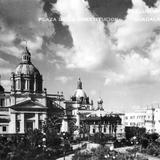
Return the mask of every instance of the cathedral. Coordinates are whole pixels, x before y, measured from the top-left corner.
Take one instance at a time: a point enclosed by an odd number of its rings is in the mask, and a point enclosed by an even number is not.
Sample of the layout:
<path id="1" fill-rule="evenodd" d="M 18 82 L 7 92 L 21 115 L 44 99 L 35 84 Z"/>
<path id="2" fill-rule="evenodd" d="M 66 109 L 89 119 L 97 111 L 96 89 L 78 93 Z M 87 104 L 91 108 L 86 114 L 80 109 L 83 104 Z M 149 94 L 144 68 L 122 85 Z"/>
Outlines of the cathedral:
<path id="1" fill-rule="evenodd" d="M 22 58 L 20 63 L 18 65 L 15 70 L 15 72 L 11 73 L 11 78 L 10 76 L 11 84 L 11 88 L 10 92 L 5 92 L 4 88 L 0 84 L 0 134 L 23 134 L 29 129 L 41 129 L 42 131 L 42 126 L 46 120 L 47 114 L 47 110 L 52 107 L 54 111 L 59 112 L 63 112 L 63 108 L 61 107 L 59 102 L 57 100 L 61 101 L 62 99 L 63 101 L 63 95 L 57 94 L 48 94 L 46 89 L 44 88 L 43 87 L 43 77 L 40 73 L 38 69 L 32 64 L 31 58 L 31 54 L 28 49 L 27 46 L 26 48 L 22 54 Z"/>
<path id="2" fill-rule="evenodd" d="M 83 85 L 81 79 L 79 78 L 77 83 L 77 87 L 73 94 L 69 100 L 64 100 L 63 94 L 48 94 L 47 89 L 43 88 L 43 77 L 40 73 L 38 69 L 32 64 L 31 58 L 31 54 L 26 46 L 24 51 L 20 62 L 13 73 L 12 72 L 10 77 L 11 83 L 11 87 L 10 92 L 6 92 L 0 84 L 0 134 L 6 135 L 15 134 L 24 134 L 27 130 L 32 129 L 40 129 L 43 133 L 43 125 L 46 121 L 46 118 L 53 114 L 54 116 L 58 116 L 61 120 L 59 127 L 59 132 L 67 132 L 72 134 L 74 138 L 79 137 L 83 133 L 87 123 L 89 131 L 85 131 L 92 135 L 93 134 L 100 131 L 99 127 L 103 117 L 103 122 L 102 129 L 104 133 L 109 134 L 114 132 L 110 132 L 115 128 L 115 125 L 119 125 L 122 133 L 121 121 L 117 115 L 107 115 L 103 108 L 103 100 L 100 98 L 97 102 L 96 107 L 93 103 L 93 100 L 90 100 L 86 93 L 83 89 Z M 108 116 L 112 118 L 117 118 L 118 122 L 109 127 Z"/>

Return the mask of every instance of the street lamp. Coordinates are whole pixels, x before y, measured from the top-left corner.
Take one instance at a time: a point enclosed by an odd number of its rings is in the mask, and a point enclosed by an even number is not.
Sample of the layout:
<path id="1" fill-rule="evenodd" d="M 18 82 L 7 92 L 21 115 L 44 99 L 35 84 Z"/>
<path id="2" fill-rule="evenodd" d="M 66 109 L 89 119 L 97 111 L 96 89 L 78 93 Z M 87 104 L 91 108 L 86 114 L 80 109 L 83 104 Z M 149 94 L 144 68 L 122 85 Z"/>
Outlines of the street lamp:
<path id="1" fill-rule="evenodd" d="M 43 151 L 45 150 L 46 146 L 46 133 L 43 133 L 42 143 Z"/>
<path id="2" fill-rule="evenodd" d="M 46 146 L 46 138 L 44 138 L 46 137 L 42 138 L 42 143 L 43 141 L 42 147 L 43 145 L 43 150 L 45 150 Z"/>
<path id="3" fill-rule="evenodd" d="M 63 159 L 65 160 L 65 144 L 66 136 L 66 132 L 62 132 L 63 142 L 64 147 L 63 150 Z"/>

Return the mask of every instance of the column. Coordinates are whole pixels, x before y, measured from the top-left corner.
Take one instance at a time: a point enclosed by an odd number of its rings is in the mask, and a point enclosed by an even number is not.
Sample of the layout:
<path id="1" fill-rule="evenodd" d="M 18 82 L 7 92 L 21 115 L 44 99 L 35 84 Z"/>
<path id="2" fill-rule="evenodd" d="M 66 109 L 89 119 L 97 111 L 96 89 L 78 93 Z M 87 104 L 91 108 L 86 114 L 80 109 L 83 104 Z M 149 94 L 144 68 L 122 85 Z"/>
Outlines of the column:
<path id="1" fill-rule="evenodd" d="M 37 90 L 37 78 L 35 74 L 34 76 L 34 92 L 38 91 Z"/>
<path id="2" fill-rule="evenodd" d="M 35 113 L 35 128 L 33 129 L 39 129 L 39 114 L 37 113 Z"/>
<path id="3" fill-rule="evenodd" d="M 68 132 L 68 121 L 66 116 L 65 115 L 62 121 L 61 130 L 61 132 Z"/>
<path id="4" fill-rule="evenodd" d="M 9 133 L 14 133 L 15 135 L 16 131 L 16 114 L 15 113 L 11 113 L 10 118 L 9 129 Z"/>
<path id="5" fill-rule="evenodd" d="M 24 133 L 25 127 L 25 126 L 24 113 L 21 113 L 21 117 L 20 126 L 20 133 Z"/>
<path id="6" fill-rule="evenodd" d="M 28 90 L 30 93 L 31 87 L 30 78 L 29 80 L 28 78 Z"/>
<path id="7" fill-rule="evenodd" d="M 20 93 L 22 90 L 22 74 L 20 74 L 19 84 L 20 86 Z"/>

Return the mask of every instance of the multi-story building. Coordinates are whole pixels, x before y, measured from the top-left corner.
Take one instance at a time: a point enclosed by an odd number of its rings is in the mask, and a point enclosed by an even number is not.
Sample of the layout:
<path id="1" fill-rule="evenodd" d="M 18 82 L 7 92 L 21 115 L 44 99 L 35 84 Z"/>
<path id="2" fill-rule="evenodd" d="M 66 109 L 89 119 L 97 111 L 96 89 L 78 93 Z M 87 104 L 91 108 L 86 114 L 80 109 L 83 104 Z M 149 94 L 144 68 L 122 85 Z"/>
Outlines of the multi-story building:
<path id="1" fill-rule="evenodd" d="M 0 88 L 0 134 L 12 134 L 19 133 L 23 134 L 26 130 L 31 129 L 42 129 L 42 125 L 46 120 L 48 108 L 55 108 L 56 112 L 63 112 L 63 108 L 57 103 L 56 102 L 57 99 L 62 99 L 62 95 L 51 94 L 47 94 L 47 90 L 43 88 L 43 77 L 35 66 L 32 64 L 31 59 L 31 54 L 28 50 L 27 47 L 26 49 L 22 54 L 22 59 L 18 66 L 16 67 L 15 72 L 11 74 L 11 91 L 6 93 L 4 89 L 1 85 Z"/>
<path id="2" fill-rule="evenodd" d="M 152 133 L 156 132 L 155 127 L 155 108 L 153 107 L 147 107 L 146 111 L 145 124 L 146 132 L 151 133 Z"/>
<path id="3" fill-rule="evenodd" d="M 117 114 L 111 113 L 106 113 L 105 115 L 101 116 L 96 115 L 94 112 L 93 113 L 84 119 L 84 121 L 88 126 L 88 131 L 90 135 L 101 132 L 102 133 L 106 135 L 108 135 L 119 138 L 124 138 L 125 136 L 124 126 L 123 121 L 124 114 L 118 113 Z"/>
<path id="4" fill-rule="evenodd" d="M 128 126 L 132 127 L 132 126 L 136 127 L 145 128 L 147 133 L 159 133 L 160 135 L 160 107 L 158 106 L 150 106 L 152 107 L 148 107 L 142 111 L 143 110 L 137 110 L 136 112 L 126 113 L 125 114 L 125 126 Z"/>
<path id="5" fill-rule="evenodd" d="M 153 133 L 155 132 L 160 134 L 160 107 L 158 106 L 150 106 L 152 107 L 148 107 L 146 111 L 145 127 L 147 132 L 149 133 Z"/>
<path id="6" fill-rule="evenodd" d="M 146 115 L 146 111 L 143 111 L 141 110 L 139 111 L 127 113 L 125 113 L 125 123 L 124 121 L 125 126 L 131 127 L 130 126 L 138 127 L 142 128 L 145 127 L 145 121 Z"/>

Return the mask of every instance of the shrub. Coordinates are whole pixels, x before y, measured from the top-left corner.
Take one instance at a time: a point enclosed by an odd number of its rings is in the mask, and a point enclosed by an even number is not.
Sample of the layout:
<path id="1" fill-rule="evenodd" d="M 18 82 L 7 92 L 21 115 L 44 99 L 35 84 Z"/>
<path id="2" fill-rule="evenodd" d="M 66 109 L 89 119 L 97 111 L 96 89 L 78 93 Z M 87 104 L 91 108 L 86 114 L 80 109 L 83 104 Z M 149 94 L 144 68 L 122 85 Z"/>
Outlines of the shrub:
<path id="1" fill-rule="evenodd" d="M 92 154 L 88 152 L 78 152 L 80 151 L 76 152 L 74 156 L 73 155 L 72 160 L 90 160 L 92 156 Z"/>

